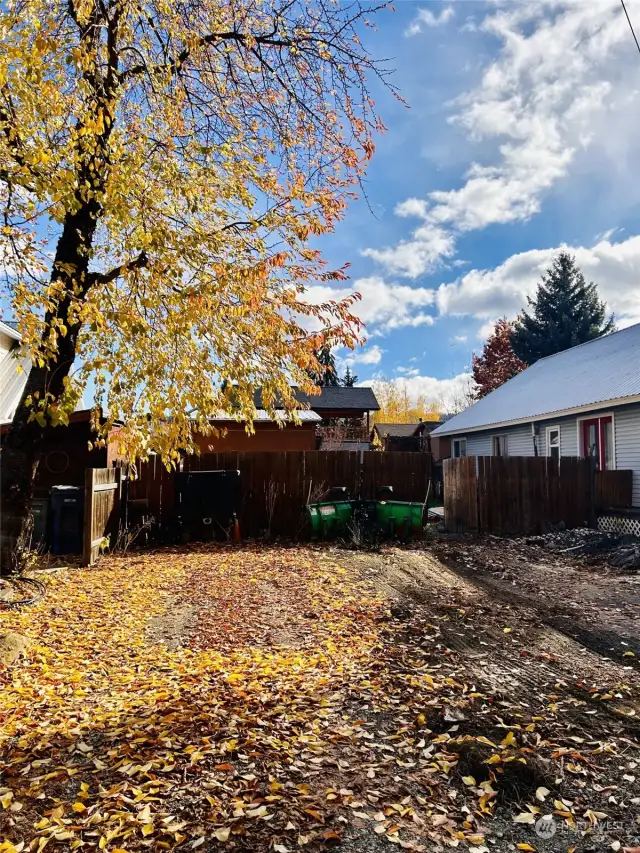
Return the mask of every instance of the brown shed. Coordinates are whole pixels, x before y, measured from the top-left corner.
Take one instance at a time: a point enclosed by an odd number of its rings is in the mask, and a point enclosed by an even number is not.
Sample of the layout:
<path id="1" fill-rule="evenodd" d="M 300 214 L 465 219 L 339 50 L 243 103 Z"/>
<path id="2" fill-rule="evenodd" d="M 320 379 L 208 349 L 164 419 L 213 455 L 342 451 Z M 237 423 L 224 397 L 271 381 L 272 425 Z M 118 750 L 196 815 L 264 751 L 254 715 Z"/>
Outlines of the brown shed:
<path id="1" fill-rule="evenodd" d="M 223 434 L 217 435 L 213 434 L 206 435 L 196 432 L 193 437 L 202 453 L 234 451 L 293 451 L 316 450 L 316 425 L 320 420 L 319 416 L 309 411 L 299 411 L 300 425 L 284 419 L 284 415 L 275 419 L 269 417 L 268 413 L 259 409 L 253 422 L 254 434 L 248 434 L 244 422 L 239 422 L 230 417 L 211 419 L 210 424 Z"/>

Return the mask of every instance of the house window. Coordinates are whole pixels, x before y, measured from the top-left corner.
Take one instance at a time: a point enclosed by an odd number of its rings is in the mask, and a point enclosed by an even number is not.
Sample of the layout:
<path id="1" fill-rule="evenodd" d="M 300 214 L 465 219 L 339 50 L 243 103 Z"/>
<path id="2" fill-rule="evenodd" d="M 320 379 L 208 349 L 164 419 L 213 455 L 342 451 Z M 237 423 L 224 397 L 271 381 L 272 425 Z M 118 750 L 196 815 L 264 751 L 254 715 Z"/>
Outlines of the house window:
<path id="1" fill-rule="evenodd" d="M 467 442 L 465 437 L 460 439 L 454 439 L 452 443 L 453 447 L 453 454 L 452 454 L 454 458 L 467 457 Z"/>
<path id="2" fill-rule="evenodd" d="M 582 453 L 585 457 L 595 457 L 597 468 L 601 470 L 610 470 L 615 467 L 613 425 L 613 415 L 608 415 L 602 417 L 585 419 L 579 422 Z"/>
<path id="3" fill-rule="evenodd" d="M 492 455 L 506 457 L 508 456 L 508 435 L 502 435 L 500 436 L 494 436 L 492 440 Z"/>
<path id="4" fill-rule="evenodd" d="M 554 426 L 552 427 L 548 427 L 546 433 L 547 456 L 557 459 L 560 458 L 560 426 Z"/>

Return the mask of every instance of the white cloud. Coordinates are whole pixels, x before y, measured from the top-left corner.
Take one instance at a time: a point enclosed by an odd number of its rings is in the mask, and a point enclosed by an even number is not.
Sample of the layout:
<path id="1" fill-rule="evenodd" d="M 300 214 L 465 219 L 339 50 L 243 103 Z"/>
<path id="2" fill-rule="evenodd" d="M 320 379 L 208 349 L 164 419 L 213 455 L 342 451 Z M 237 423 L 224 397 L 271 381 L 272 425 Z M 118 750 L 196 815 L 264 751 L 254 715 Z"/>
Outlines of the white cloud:
<path id="1" fill-rule="evenodd" d="M 386 247 L 382 249 L 364 249 L 362 254 L 371 258 L 385 267 L 388 272 L 414 278 L 433 269 L 442 258 L 452 256 L 455 251 L 455 239 L 442 228 L 425 223 L 413 232 L 413 239 L 406 241 L 401 241 L 394 247 Z"/>
<path id="2" fill-rule="evenodd" d="M 379 364 L 385 351 L 379 345 L 374 345 L 367 348 L 360 347 L 353 351 L 346 350 L 342 350 L 337 356 L 340 365 L 346 366 L 347 365 L 352 366 L 356 364 L 371 365 L 375 365 Z"/>
<path id="3" fill-rule="evenodd" d="M 413 21 L 405 31 L 405 36 L 410 37 L 419 34 L 425 28 L 432 28 L 442 26 L 454 17 L 454 11 L 452 7 L 445 7 L 439 14 L 435 14 L 431 11 L 427 9 L 419 9 Z"/>
<path id="4" fill-rule="evenodd" d="M 307 298 L 316 303 L 344 298 L 355 290 L 361 293 L 362 299 L 353 309 L 366 325 L 369 338 L 403 328 L 433 325 L 436 316 L 471 316 L 482 322 L 477 333 L 478 339 L 485 340 L 497 318 L 505 315 L 512 320 L 526 305 L 526 296 L 532 296 L 555 255 L 563 249 L 573 254 L 586 279 L 597 283 L 600 296 L 615 315 L 619 327 L 640 321 L 640 234 L 617 242 L 602 238 L 591 247 L 562 245 L 528 251 L 512 255 L 501 264 L 493 268 L 471 270 L 453 282 L 441 284 L 436 290 L 425 287 L 413 287 L 386 281 L 379 276 L 355 280 L 351 288 L 333 289 L 327 285 L 317 285 L 307 291 Z M 346 359 L 351 363 L 378 364 L 384 351 L 377 344 Z M 468 343 L 468 335 L 453 336 L 451 343 L 461 345 Z"/>
<path id="5" fill-rule="evenodd" d="M 500 52 L 485 68 L 479 85 L 456 100 L 456 112 L 449 120 L 464 130 L 472 141 L 488 141 L 497 147 L 492 163 L 471 165 L 460 188 L 431 191 L 425 199 L 410 198 L 398 204 L 395 212 L 399 217 L 418 216 L 422 221 L 409 237 L 395 246 L 369 249 L 365 253 L 394 273 L 415 277 L 432 270 L 441 259 L 454 256 L 457 235 L 492 225 L 527 220 L 539 211 L 545 194 L 567 175 L 578 153 L 599 141 L 601 152 L 608 152 L 611 123 L 638 111 L 640 63 L 630 67 L 627 54 L 615 55 L 628 47 L 629 34 L 617 0 L 591 0 L 587 3 L 541 0 L 526 4 L 509 4 L 487 14 L 479 28 L 501 40 Z M 619 152 L 609 151 L 612 160 L 619 159 Z"/>
<path id="6" fill-rule="evenodd" d="M 526 305 L 526 295 L 533 295 L 542 275 L 550 265 L 553 257 L 563 248 L 575 255 L 577 263 L 587 280 L 597 283 L 600 296 L 616 314 L 618 325 L 623 326 L 640 321 L 640 234 L 616 243 L 603 239 L 590 248 L 565 246 L 532 250 L 513 255 L 493 269 L 472 270 L 453 283 L 440 285 L 437 294 L 437 303 L 441 314 L 470 314 L 485 322 L 478 334 L 484 337 L 494 320 L 503 315 L 512 318 Z"/>
<path id="7" fill-rule="evenodd" d="M 435 318 L 425 310 L 433 305 L 435 300 L 435 291 L 428 288 L 413 287 L 386 281 L 380 277 L 374 276 L 355 280 L 348 288 L 335 289 L 327 285 L 314 285 L 305 292 L 306 299 L 315 304 L 345 298 L 355 291 L 360 293 L 361 299 L 354 307 L 353 311 L 367 326 L 376 327 L 378 331 L 386 332 L 403 327 L 414 327 L 433 324 Z"/>

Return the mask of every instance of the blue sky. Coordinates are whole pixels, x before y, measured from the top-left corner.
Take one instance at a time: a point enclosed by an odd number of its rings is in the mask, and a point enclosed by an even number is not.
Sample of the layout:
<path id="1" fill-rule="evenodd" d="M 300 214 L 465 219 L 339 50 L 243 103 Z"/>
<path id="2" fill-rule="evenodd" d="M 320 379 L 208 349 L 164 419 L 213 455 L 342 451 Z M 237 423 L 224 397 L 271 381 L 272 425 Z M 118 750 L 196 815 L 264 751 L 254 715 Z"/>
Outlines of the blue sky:
<path id="1" fill-rule="evenodd" d="M 637 159 L 640 94 L 640 57 L 618 0 L 514 2 L 416 2 L 401 0 L 380 16 L 378 33 L 368 35 L 374 55 L 389 58 L 394 82 L 410 106 L 405 107 L 378 89 L 378 107 L 388 130 L 380 139 L 366 181 L 368 200 L 354 202 L 333 236 L 323 238 L 322 247 L 331 264 L 351 263 L 349 288 L 363 294 L 358 312 L 367 325 L 368 344 L 348 359 L 362 382 L 380 375 L 408 384 L 410 392 L 447 400 L 463 385 L 473 351 L 478 351 L 493 321 L 504 314 L 512 318 L 524 304 L 557 249 L 569 245 L 587 277 L 595 281 L 621 327 L 640 320 L 640 166 Z M 316 287 L 317 298 L 344 294 L 348 288 Z M 640 33 L 640 3 L 629 2 L 629 12 Z"/>

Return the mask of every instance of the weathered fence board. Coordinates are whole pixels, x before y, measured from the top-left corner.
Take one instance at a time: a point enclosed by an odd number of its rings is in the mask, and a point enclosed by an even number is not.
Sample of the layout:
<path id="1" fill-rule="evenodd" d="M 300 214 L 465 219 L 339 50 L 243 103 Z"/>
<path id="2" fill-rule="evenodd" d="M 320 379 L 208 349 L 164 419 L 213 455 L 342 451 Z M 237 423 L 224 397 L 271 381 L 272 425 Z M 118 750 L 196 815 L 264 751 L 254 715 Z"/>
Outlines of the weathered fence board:
<path id="1" fill-rule="evenodd" d="M 254 537 L 269 532 L 274 535 L 298 537 L 306 526 L 305 506 L 308 502 L 321 500 L 332 486 L 346 486 L 349 496 L 374 499 L 378 485 L 393 486 L 395 499 L 410 501 L 425 501 L 432 471 L 430 454 L 405 452 L 301 451 L 269 452 L 258 451 L 203 454 L 184 458 L 182 470 L 241 470 L 242 503 L 239 520 L 242 536 Z M 128 484 L 127 513 L 130 522 L 135 513 L 153 518 L 161 528 L 166 528 L 175 516 L 174 472 L 168 470 L 155 458 L 138 466 L 137 478 Z"/>
<path id="2" fill-rule="evenodd" d="M 629 470 L 599 471 L 595 482 L 595 507 L 602 510 L 614 508 L 626 508 L 632 506 L 633 472 Z"/>
<path id="3" fill-rule="evenodd" d="M 116 537 L 118 532 L 121 485 L 121 472 L 119 468 L 88 468 L 85 473 L 85 503 L 83 549 L 84 564 L 89 566 L 94 563 L 98 555 L 102 544 L 106 536 Z"/>
<path id="4" fill-rule="evenodd" d="M 443 465 L 444 477 L 444 499 L 445 521 L 450 532 L 478 532 L 478 511 L 476 461 L 472 456 L 445 460 Z"/>
<path id="5" fill-rule="evenodd" d="M 558 460 L 546 457 L 470 457 L 446 460 L 444 465 L 445 487 L 445 523 L 451 532 L 489 532 L 502 535 L 538 533 L 561 521 L 568 528 L 593 525 L 598 509 L 627 506 L 631 504 L 632 476 L 630 471 L 593 471 L 592 460 L 565 456 Z"/>

